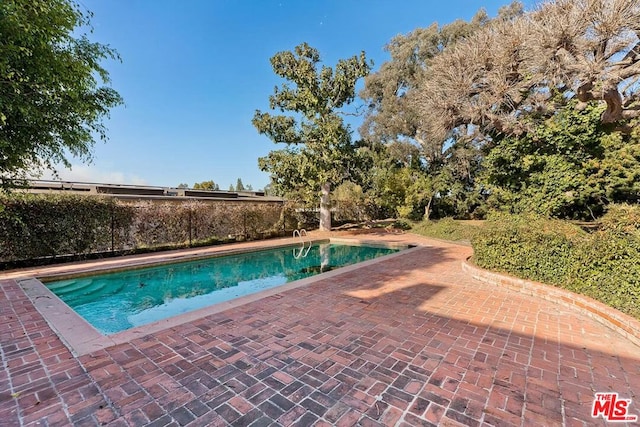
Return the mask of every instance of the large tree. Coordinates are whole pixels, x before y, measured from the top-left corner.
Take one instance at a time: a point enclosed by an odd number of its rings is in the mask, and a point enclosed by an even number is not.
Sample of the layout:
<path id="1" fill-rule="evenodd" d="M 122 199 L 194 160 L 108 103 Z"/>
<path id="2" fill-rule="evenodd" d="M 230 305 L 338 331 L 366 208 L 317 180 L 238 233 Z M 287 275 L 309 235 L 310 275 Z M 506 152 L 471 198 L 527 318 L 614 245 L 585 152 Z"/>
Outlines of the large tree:
<path id="1" fill-rule="evenodd" d="M 631 131 L 630 120 L 640 115 L 639 93 L 640 71 L 640 3 L 636 0 L 559 0 L 542 4 L 538 9 L 511 20 L 496 21 L 439 55 L 432 61 L 429 74 L 421 83 L 416 105 L 431 137 L 443 140 L 453 135 L 463 135 L 492 143 L 505 135 L 519 135 L 532 130 L 534 126 L 554 114 L 572 99 L 579 101 L 575 104 L 578 109 L 584 109 L 588 102 L 601 102 L 607 106 L 601 116 L 602 123 L 616 123 L 619 129 Z"/>
<path id="2" fill-rule="evenodd" d="M 395 36 L 386 47 L 391 58 L 376 71 L 365 78 L 365 87 L 360 93 L 369 107 L 360 132 L 368 141 L 399 147 L 403 145 L 412 144 L 418 149 L 421 167 L 398 174 L 383 173 L 391 179 L 405 175 L 411 177 L 403 211 L 415 216 L 420 206 L 427 220 L 432 210 L 442 214 L 464 215 L 476 205 L 478 194 L 474 192 L 474 177 L 481 155 L 476 144 L 460 135 L 448 135 L 447 139 L 430 133 L 431 126 L 422 113 L 418 100 L 421 95 L 420 89 L 423 81 L 429 78 L 432 62 L 444 52 L 496 21 L 510 21 L 524 12 L 521 2 L 514 2 L 500 9 L 496 18 L 491 19 L 483 9 L 479 10 L 470 21 L 457 20 L 449 24 L 441 25 L 435 23 L 425 28 L 419 28 L 407 34 Z"/>
<path id="3" fill-rule="evenodd" d="M 305 162 L 305 173 L 299 177 L 308 185 L 320 191 L 320 229 L 331 230 L 330 194 L 331 188 L 346 179 L 348 172 L 344 167 L 345 153 L 352 152 L 351 129 L 344 121 L 344 107 L 354 101 L 356 81 L 369 73 L 370 65 L 363 52 L 358 56 L 339 60 L 334 68 L 322 65 L 319 52 L 305 42 L 295 47 L 294 51 L 279 52 L 271 58 L 271 65 L 276 74 L 289 82 L 275 88 L 274 94 L 269 97 L 270 108 L 289 115 L 256 111 L 252 122 L 257 130 L 275 142 L 299 147 L 277 155 L 272 155 L 261 161 L 262 169 L 277 175 L 282 172 L 272 167 L 277 164 L 268 159 L 287 159 L 291 156 L 300 155 L 304 157 L 286 160 L 290 162 Z M 294 176 L 279 176 L 283 180 L 291 180 Z"/>
<path id="4" fill-rule="evenodd" d="M 358 94 L 368 103 L 368 110 L 363 124 L 359 132 L 369 140 L 382 143 L 405 140 L 417 143 L 423 148 L 427 157 L 441 156 L 442 141 L 432 141 L 426 132 L 424 121 L 414 102 L 422 81 L 429 76 L 431 61 L 446 49 L 467 38 L 492 22 L 484 9 L 480 9 L 469 22 L 457 20 L 449 24 L 441 25 L 434 23 L 427 27 L 417 29 L 407 34 L 394 37 L 385 47 L 390 56 L 390 60 L 382 64 L 380 68 L 366 77 L 364 89 Z M 524 12 L 521 2 L 514 2 L 500 9 L 495 20 L 510 20 Z"/>
<path id="5" fill-rule="evenodd" d="M 551 216 L 591 218 L 601 213 L 605 204 L 618 200 L 638 200 L 637 187 L 630 184 L 637 175 L 637 145 L 632 135 L 640 114 L 640 3 L 635 0 L 558 0 L 544 3 L 535 10 L 509 20 L 496 20 L 434 57 L 414 99 L 428 135 L 435 140 L 467 141 L 487 155 L 484 166 L 492 200 L 512 210 L 521 211 L 536 210 Z M 593 122 L 586 123 L 585 117 L 593 118 L 594 111 L 599 111 L 597 136 Z M 572 115 L 567 109 L 587 112 L 584 116 Z M 557 128 L 565 129 L 565 134 L 556 132 Z"/>
<path id="6" fill-rule="evenodd" d="M 90 160 L 95 136 L 105 140 L 105 128 L 102 121 L 111 108 L 123 102 L 117 92 L 108 86 L 109 74 L 99 63 L 105 59 L 119 59 L 116 51 L 105 45 L 92 42 L 81 32 L 89 23 L 90 13 L 82 11 L 78 5 L 68 0 L 1 0 L 0 5 L 0 189 L 9 187 L 18 179 L 44 168 L 53 169 L 58 162 L 70 167 L 69 155 L 77 157 L 84 161 Z"/>

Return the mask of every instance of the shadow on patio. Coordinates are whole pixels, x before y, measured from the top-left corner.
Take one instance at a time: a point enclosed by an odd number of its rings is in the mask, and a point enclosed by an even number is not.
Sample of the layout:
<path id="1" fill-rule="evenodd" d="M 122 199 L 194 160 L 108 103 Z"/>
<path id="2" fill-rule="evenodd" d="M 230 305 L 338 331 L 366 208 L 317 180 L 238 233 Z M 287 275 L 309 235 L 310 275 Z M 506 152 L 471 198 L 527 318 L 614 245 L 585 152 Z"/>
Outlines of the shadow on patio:
<path id="1" fill-rule="evenodd" d="M 5 368 L 0 375 L 0 416 L 12 426 L 40 422 L 83 425 L 345 425 L 436 425 L 445 421 L 467 425 L 522 425 L 537 422 L 543 425 L 590 425 L 601 421 L 591 418 L 591 404 L 595 391 L 615 391 L 625 398 L 636 399 L 635 391 L 640 389 L 640 349 L 588 318 L 552 303 L 473 281 L 460 269 L 460 261 L 468 255 L 470 249 L 430 242 L 430 247 L 276 295 L 74 359 L 11 281 L 2 282 L 0 347 Z M 630 413 L 640 414 L 640 408 L 634 399 Z"/>

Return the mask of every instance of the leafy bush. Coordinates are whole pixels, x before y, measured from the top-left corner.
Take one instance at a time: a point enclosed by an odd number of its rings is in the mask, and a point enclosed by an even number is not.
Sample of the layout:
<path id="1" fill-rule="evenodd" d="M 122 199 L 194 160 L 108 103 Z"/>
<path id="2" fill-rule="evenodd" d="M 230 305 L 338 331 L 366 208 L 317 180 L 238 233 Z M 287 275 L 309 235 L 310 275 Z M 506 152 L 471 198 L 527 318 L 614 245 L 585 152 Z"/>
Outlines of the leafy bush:
<path id="1" fill-rule="evenodd" d="M 614 207 L 602 230 L 589 234 L 577 226 L 564 221 L 547 219 L 535 216 L 512 216 L 504 215 L 493 217 L 472 240 L 475 264 L 483 268 L 510 273 L 519 277 L 555 285 L 591 297 L 640 319 L 640 237 L 637 233 L 624 231 L 628 228 L 614 226 L 614 216 L 618 216 L 620 222 L 631 221 L 631 217 L 621 213 L 625 208 Z M 636 212 L 634 206 L 631 211 Z"/>
<path id="2" fill-rule="evenodd" d="M 534 215 L 518 216 L 499 215 L 494 217 L 487 222 L 483 230 L 478 233 L 472 240 L 474 251 L 474 260 L 480 267 L 508 272 L 523 278 L 541 281 L 546 283 L 559 284 L 566 281 L 575 248 L 586 235 L 584 231 L 578 227 L 563 221 L 545 219 Z"/>
<path id="3" fill-rule="evenodd" d="M 498 141 L 483 160 L 483 173 L 477 178 L 488 194 L 487 204 L 489 208 L 517 214 L 535 213 L 556 218 L 591 220 L 600 216 L 610 202 L 638 202 L 640 198 L 640 130 L 635 129 L 629 134 L 618 132 L 610 125 L 601 124 L 601 115 L 605 107 L 603 103 L 591 103 L 583 109 L 573 108 L 573 101 L 548 119 L 538 123 L 532 131 L 516 137 L 506 137 Z"/>
<path id="4" fill-rule="evenodd" d="M 351 221 L 360 222 L 373 219 L 371 215 L 371 199 L 363 191 L 362 187 L 349 181 L 345 181 L 334 190 L 332 195 L 333 207 L 333 219 L 337 222 L 346 222 Z"/>
<path id="5" fill-rule="evenodd" d="M 412 227 L 412 232 L 429 237 L 453 241 L 470 241 L 478 232 L 478 230 L 482 227 L 476 223 L 467 221 L 455 220 L 451 218 L 444 218 L 444 219 L 433 221 L 434 220 L 424 221 L 418 223 Z"/>
<path id="6" fill-rule="evenodd" d="M 393 227 L 400 230 L 411 230 L 413 226 L 413 225 L 410 221 L 401 218 L 393 222 Z"/>
<path id="7" fill-rule="evenodd" d="M 640 232 L 640 205 L 620 204 L 612 204 L 608 206 L 606 214 L 599 220 L 602 229 L 604 230 L 615 231 L 628 234 L 636 234 Z"/>
<path id="8" fill-rule="evenodd" d="M 24 194 L 0 195 L 0 202 L 4 208 L 0 212 L 0 261 L 11 261 L 35 258 L 83 254 L 110 250 L 113 244 L 120 243 L 128 238 L 133 216 L 132 209 L 119 205 L 112 199 L 98 197 Z"/>
<path id="9" fill-rule="evenodd" d="M 0 262 L 4 263 L 70 255 L 77 256 L 114 251 L 134 251 L 142 249 L 191 246 L 236 239 L 242 240 L 268 237 L 282 231 L 283 208 L 281 203 L 216 201 L 123 202 L 113 198 L 83 195 L 43 195 L 15 193 L 0 197 Z"/>
<path id="10" fill-rule="evenodd" d="M 609 231 L 598 231 L 590 235 L 583 245 L 579 246 L 574 254 L 573 263 L 568 275 L 565 287 L 574 292 L 589 296 L 621 311 L 640 319 L 640 240 L 638 236 L 627 235 Z"/>

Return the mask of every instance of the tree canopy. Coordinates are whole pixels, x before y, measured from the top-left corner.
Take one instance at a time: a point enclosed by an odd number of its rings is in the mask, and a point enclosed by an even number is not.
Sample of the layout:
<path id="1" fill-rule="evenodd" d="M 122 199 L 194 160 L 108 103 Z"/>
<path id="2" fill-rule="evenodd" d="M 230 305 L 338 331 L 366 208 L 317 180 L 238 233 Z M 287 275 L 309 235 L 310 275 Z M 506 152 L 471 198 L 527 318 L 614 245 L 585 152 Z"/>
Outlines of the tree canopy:
<path id="1" fill-rule="evenodd" d="M 547 2 L 527 13 L 517 1 L 506 7 L 492 20 L 481 9 L 470 22 L 459 21 L 441 26 L 435 24 L 393 39 L 387 47 L 392 59 L 366 78 L 366 85 L 361 94 L 370 106 L 361 132 L 370 141 L 388 144 L 394 141 L 408 141 L 420 149 L 420 167 L 410 172 L 394 173 L 389 178 L 406 177 L 404 204 L 397 207 L 399 213 L 416 213 L 416 207 L 425 204 L 427 216 L 432 205 L 438 213 L 469 214 L 475 209 L 498 208 L 514 211 L 534 211 L 556 217 L 589 218 L 602 214 L 608 202 L 639 200 L 638 188 L 634 183 L 640 162 L 635 131 L 640 110 L 638 95 L 640 71 L 640 4 L 632 0 L 559 0 Z"/>
<path id="2" fill-rule="evenodd" d="M 257 110 L 252 121 L 257 130 L 276 143 L 286 143 L 291 148 L 274 152 L 259 161 L 261 169 L 270 172 L 275 183 L 289 181 L 296 185 L 321 191 L 321 229 L 331 229 L 329 192 L 332 184 L 337 185 L 348 177 L 350 168 L 344 166 L 353 150 L 350 129 L 341 116 L 342 108 L 354 100 L 356 81 L 368 74 L 370 67 L 363 52 L 358 56 L 339 60 L 334 68 L 321 65 L 320 52 L 303 42 L 292 51 L 279 52 L 270 59 L 275 74 L 287 81 L 275 89 L 269 100 L 271 109 L 289 114 L 274 114 Z"/>
<path id="3" fill-rule="evenodd" d="M 620 128 L 630 131 L 629 120 L 640 116 L 638 85 L 640 74 L 640 47 L 638 33 L 640 26 L 640 4 L 634 0 L 559 0 L 543 4 L 536 10 L 509 20 L 497 20 L 439 55 L 430 63 L 429 74 L 421 82 L 416 104 L 427 127 L 427 132 L 432 139 L 443 140 L 454 135 L 472 136 L 490 140 L 501 135 L 519 135 L 531 129 L 532 119 L 548 117 L 572 99 L 577 99 L 576 108 L 584 109 L 590 101 L 605 102 L 607 107 L 601 114 L 602 123 L 618 123 Z"/>
<path id="4" fill-rule="evenodd" d="M 317 188 L 329 182 L 338 187 L 339 203 L 347 207 L 350 198 L 366 208 L 351 210 L 361 217 L 394 215 L 417 219 L 422 216 L 481 216 L 494 209 L 516 212 L 536 212 L 550 217 L 589 219 L 601 216 L 612 202 L 640 202 L 640 131 L 640 3 L 634 0 L 559 0 L 546 2 L 527 12 L 519 1 L 503 7 L 493 19 L 481 9 L 468 23 L 460 20 L 444 25 L 433 24 L 393 38 L 386 47 L 391 58 L 372 74 L 362 73 L 353 76 L 364 76 L 365 85 L 360 94 L 368 107 L 360 132 L 363 140 L 354 145 L 346 128 L 331 102 L 323 76 L 333 77 L 333 70 L 318 67 L 319 57 L 316 51 L 305 44 L 271 58 L 274 71 L 292 83 L 278 88 L 270 99 L 272 109 L 292 114 L 271 116 L 257 111 L 253 125 L 273 140 L 289 145 L 259 160 L 261 169 L 271 172 L 274 192 L 307 200 L 317 195 Z M 354 100 L 349 89 L 341 99 Z"/>
<path id="5" fill-rule="evenodd" d="M 209 180 L 209 181 L 198 182 L 194 183 L 193 188 L 193 189 L 206 190 L 219 190 L 220 188 L 218 184 L 216 184 L 213 180 Z"/>
<path id="6" fill-rule="evenodd" d="M 380 69 L 365 77 L 365 87 L 359 94 L 368 104 L 368 111 L 360 131 L 367 139 L 379 142 L 386 142 L 404 139 L 419 143 L 427 151 L 437 150 L 442 147 L 428 147 L 432 140 L 426 133 L 425 123 L 421 113 L 416 107 L 416 98 L 419 94 L 418 90 L 424 80 L 429 76 L 431 62 L 448 48 L 465 39 L 494 21 L 489 17 L 484 9 L 480 9 L 469 22 L 457 20 L 449 24 L 441 25 L 434 23 L 424 28 L 418 28 L 406 35 L 395 36 L 385 48 L 392 58 L 381 65 Z M 523 13 L 522 3 L 515 2 L 500 9 L 496 20 L 508 20 Z"/>
<path id="7" fill-rule="evenodd" d="M 80 31 L 90 23 L 91 13 L 81 11 L 78 5 L 68 0 L 3 0 L 0 4 L 0 187 L 8 187 L 16 180 L 35 170 L 53 169 L 57 162 L 69 167 L 68 154 L 89 162 L 95 135 L 106 140 L 106 132 L 102 121 L 109 113 L 110 109 L 122 103 L 120 95 L 106 84 L 110 83 L 108 72 L 99 64 L 106 59 L 119 59 L 117 52 L 108 46 L 92 42 Z"/>
<path id="8" fill-rule="evenodd" d="M 531 131 L 519 136 L 511 136 L 501 139 L 485 158 L 480 179 L 490 194 L 488 202 L 491 208 L 516 213 L 536 213 L 551 217 L 582 219 L 594 219 L 603 214 L 608 203 L 640 202 L 640 141 L 636 130 L 630 135 L 610 129 L 615 126 L 601 123 L 602 114 L 607 106 L 591 103 L 584 109 L 575 109 L 576 100 L 565 108 L 538 125 Z"/>

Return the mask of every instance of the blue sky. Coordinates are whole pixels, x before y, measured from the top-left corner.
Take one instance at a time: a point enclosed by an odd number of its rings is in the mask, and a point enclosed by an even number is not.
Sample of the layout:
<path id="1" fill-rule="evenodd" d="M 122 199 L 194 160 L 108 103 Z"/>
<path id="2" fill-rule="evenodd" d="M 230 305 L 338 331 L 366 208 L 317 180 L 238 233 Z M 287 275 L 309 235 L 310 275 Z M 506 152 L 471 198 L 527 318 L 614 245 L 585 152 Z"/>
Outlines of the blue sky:
<path id="1" fill-rule="evenodd" d="M 413 0 L 139 0 L 80 0 L 80 5 L 94 13 L 92 39 L 115 48 L 123 61 L 104 63 L 110 73 L 113 87 L 124 97 L 125 105 L 114 109 L 107 123 L 109 141 L 96 143 L 93 163 L 84 165 L 75 160 L 73 170 L 59 169 L 60 177 L 65 180 L 175 186 L 183 182 L 189 184 L 212 179 L 224 190 L 239 178 L 256 189 L 268 184 L 268 175 L 258 170 L 257 159 L 274 149 L 283 148 L 257 133 L 251 122 L 255 109 L 268 110 L 268 98 L 280 81 L 271 70 L 269 58 L 278 51 L 288 50 L 305 41 L 319 50 L 324 63 L 333 66 L 338 59 L 353 56 L 363 50 L 374 63 L 374 71 L 389 58 L 383 47 L 393 37 L 433 23 L 446 24 L 458 18 L 468 19 L 483 6 L 492 17 L 507 0 L 451 0 L 445 1 Z M 523 2 L 529 8 L 533 1 Z"/>

